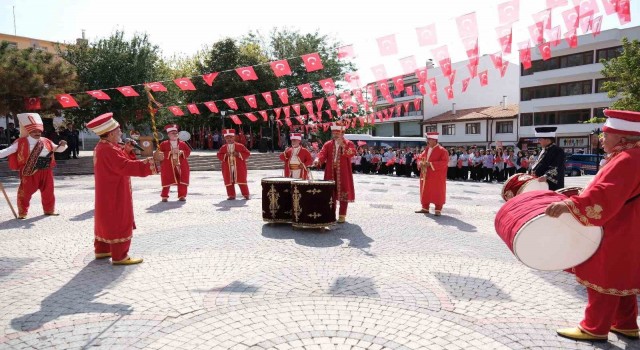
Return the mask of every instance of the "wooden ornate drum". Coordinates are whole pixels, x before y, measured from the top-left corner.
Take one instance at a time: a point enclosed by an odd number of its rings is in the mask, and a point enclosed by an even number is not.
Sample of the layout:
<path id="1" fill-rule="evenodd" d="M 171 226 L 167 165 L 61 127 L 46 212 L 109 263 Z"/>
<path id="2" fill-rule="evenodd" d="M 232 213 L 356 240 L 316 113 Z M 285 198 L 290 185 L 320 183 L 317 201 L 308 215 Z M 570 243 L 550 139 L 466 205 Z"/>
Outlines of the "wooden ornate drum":
<path id="1" fill-rule="evenodd" d="M 271 223 L 290 223 L 292 216 L 292 206 L 291 183 L 296 179 L 284 177 L 269 177 L 261 179 L 262 189 L 262 215 L 263 221 Z"/>
<path id="2" fill-rule="evenodd" d="M 524 174 L 515 174 L 508 178 L 505 182 L 502 188 L 502 198 L 506 201 L 508 201 L 512 198 L 522 193 L 539 190 L 549 190 L 547 182 L 541 182 L 537 181 L 537 177 L 532 175 Z"/>
<path id="3" fill-rule="evenodd" d="M 293 207 L 292 214 L 292 226 L 295 228 L 321 228 L 335 224 L 336 220 L 333 195 L 334 195 L 335 181 L 328 181 L 298 180 L 292 182 L 291 189 Z"/>
<path id="4" fill-rule="evenodd" d="M 579 195 L 583 190 L 583 188 L 579 187 L 566 187 L 568 188 L 564 188 L 556 190 L 556 192 L 564 195 L 567 197 L 572 197 L 570 196 Z"/>
<path id="5" fill-rule="evenodd" d="M 582 226 L 571 214 L 566 213 L 557 218 L 552 218 L 544 214 L 548 205 L 557 202 L 568 199 L 565 195 L 547 190 L 545 191 L 533 191 L 519 195 L 506 202 L 498 212 L 495 219 L 495 226 L 496 232 L 518 259 L 524 264 L 534 269 L 550 271 L 567 269 L 580 264 L 592 256 L 599 247 L 603 232 L 601 227 L 593 226 Z"/>

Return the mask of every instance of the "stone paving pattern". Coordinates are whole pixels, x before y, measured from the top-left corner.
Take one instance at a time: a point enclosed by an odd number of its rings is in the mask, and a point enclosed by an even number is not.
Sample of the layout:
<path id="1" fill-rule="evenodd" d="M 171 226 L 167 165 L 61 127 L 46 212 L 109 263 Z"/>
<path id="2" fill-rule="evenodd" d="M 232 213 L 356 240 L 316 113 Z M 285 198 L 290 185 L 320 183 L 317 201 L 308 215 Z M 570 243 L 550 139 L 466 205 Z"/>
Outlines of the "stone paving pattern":
<path id="1" fill-rule="evenodd" d="M 93 176 L 56 177 L 56 197 L 61 217 L 43 217 L 39 194 L 35 195 L 28 220 L 13 220 L 5 202 L 0 207 L 0 349 L 74 349 L 78 348 L 161 349 L 505 349 L 555 348 L 560 349 L 640 349 L 640 344 L 610 334 L 608 344 L 579 343 L 555 336 L 555 328 L 574 325 L 581 320 L 587 292 L 568 273 L 535 271 L 519 263 L 494 231 L 494 216 L 502 204 L 499 184 L 448 182 L 448 202 L 441 218 L 412 213 L 419 207 L 418 179 L 355 174 L 356 202 L 349 207 L 348 223 L 335 226 L 326 233 L 315 230 L 292 230 L 289 225 L 269 225 L 261 222 L 261 177 L 282 175 L 280 171 L 249 171 L 252 200 L 227 201 L 219 172 L 193 172 L 188 202 L 177 202 L 173 191 L 170 203 L 160 203 L 158 177 L 132 179 L 137 225 L 130 254 L 145 258 L 144 264 L 133 266 L 111 266 L 108 260 L 93 260 Z M 567 178 L 567 186 L 584 186 L 592 177 Z M 17 183 L 10 179 L 4 185 L 14 199 Z"/>

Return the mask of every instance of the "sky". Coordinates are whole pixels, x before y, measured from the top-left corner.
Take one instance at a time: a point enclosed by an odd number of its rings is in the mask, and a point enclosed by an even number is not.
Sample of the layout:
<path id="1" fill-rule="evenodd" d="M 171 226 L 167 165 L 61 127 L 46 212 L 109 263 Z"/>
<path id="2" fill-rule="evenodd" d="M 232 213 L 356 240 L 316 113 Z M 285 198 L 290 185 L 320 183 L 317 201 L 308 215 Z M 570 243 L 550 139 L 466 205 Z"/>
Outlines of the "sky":
<path id="1" fill-rule="evenodd" d="M 365 82 L 372 66 L 385 64 L 390 77 L 402 73 L 398 59 L 413 55 L 421 66 L 432 56 L 431 49 L 447 43 L 453 62 L 465 60 L 466 55 L 458 36 L 455 18 L 476 11 L 478 22 L 480 55 L 499 52 L 495 29 L 498 25 L 497 5 L 507 0 L 412 0 L 377 2 L 334 0 L 312 1 L 266 1 L 262 0 L 210 1 L 183 0 L 179 1 L 121 0 L 0 0 L 0 33 L 14 34 L 13 8 L 15 8 L 16 35 L 61 42 L 75 42 L 84 29 L 89 40 L 106 37 L 116 30 L 123 30 L 130 35 L 137 31 L 149 33 L 152 42 L 160 46 L 164 56 L 181 55 L 192 55 L 203 47 L 226 37 L 239 37 L 251 30 L 267 34 L 273 27 L 293 29 L 303 33 L 319 31 L 346 45 L 353 44 L 357 56 L 354 60 Z M 527 27 L 533 23 L 532 14 L 546 9 L 546 0 L 520 0 L 520 21 L 513 26 L 514 45 L 530 37 Z M 438 45 L 421 48 L 417 42 L 415 29 L 435 22 L 438 33 Z M 631 0 L 632 22 L 624 26 L 620 25 L 615 15 L 604 17 L 602 30 L 640 25 L 640 0 Z M 399 50 L 397 55 L 381 57 L 375 39 L 391 34 L 396 34 Z M 559 12 L 569 8 L 574 1 L 595 1 L 604 16 L 602 0 L 568 0 L 569 4 L 554 13 L 553 25 L 564 24 Z M 517 52 L 507 59 L 518 61 Z"/>

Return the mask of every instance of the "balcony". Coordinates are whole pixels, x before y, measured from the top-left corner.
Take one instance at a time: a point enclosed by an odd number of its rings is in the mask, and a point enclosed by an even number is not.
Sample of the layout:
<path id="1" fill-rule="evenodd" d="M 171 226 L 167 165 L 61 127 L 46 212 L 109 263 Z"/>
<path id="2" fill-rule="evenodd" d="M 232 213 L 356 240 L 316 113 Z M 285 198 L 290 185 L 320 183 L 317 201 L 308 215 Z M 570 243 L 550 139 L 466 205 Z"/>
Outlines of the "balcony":
<path id="1" fill-rule="evenodd" d="M 587 108 L 591 108 L 608 106 L 615 100 L 608 97 L 606 93 L 595 93 L 593 94 L 575 95 L 549 98 L 535 99 L 528 101 L 521 101 L 519 105 L 521 113 L 525 113 L 551 111 L 562 110 Z"/>
<path id="2" fill-rule="evenodd" d="M 602 74 L 600 72 L 603 68 L 602 63 L 594 63 L 596 64 L 591 64 L 559 69 L 537 72 L 531 75 L 520 77 L 520 88 L 524 88 L 536 86 L 584 80 L 602 78 Z"/>

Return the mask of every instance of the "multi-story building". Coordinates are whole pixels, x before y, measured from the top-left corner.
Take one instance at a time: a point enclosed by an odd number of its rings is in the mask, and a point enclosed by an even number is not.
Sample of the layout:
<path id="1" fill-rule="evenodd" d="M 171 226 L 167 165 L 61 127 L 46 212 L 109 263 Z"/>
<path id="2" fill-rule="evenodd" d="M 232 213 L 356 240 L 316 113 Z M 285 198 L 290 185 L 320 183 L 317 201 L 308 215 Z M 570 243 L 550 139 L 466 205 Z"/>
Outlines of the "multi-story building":
<path id="1" fill-rule="evenodd" d="M 552 47 L 552 57 L 545 62 L 537 49 L 532 49 L 532 68 L 525 70 L 521 67 L 520 78 L 519 145 L 525 148 L 535 145 L 535 127 L 544 126 L 557 126 L 557 144 L 568 153 L 584 152 L 592 154 L 597 143 L 596 129 L 601 128 L 602 124 L 583 123 L 593 117 L 603 117 L 603 110 L 616 100 L 608 97 L 606 92 L 602 90 L 603 77 L 601 73 L 603 65 L 598 62 L 619 56 L 622 51 L 621 40 L 624 36 L 633 39 L 640 39 L 640 26 L 623 29 L 613 29 L 604 31 L 595 37 L 591 34 L 578 37 L 578 47 L 570 48 L 565 40 L 558 47 Z"/>
<path id="2" fill-rule="evenodd" d="M 439 143 L 446 147 L 455 146 L 462 146 L 468 148 L 474 146 L 482 149 L 502 147 L 514 147 L 518 140 L 517 129 L 518 105 L 501 103 L 499 106 L 470 108 L 458 110 L 455 105 L 452 109 L 425 121 L 425 132 L 440 132 Z"/>
<path id="3" fill-rule="evenodd" d="M 57 46 L 61 45 L 60 43 L 44 40 L 12 35 L 0 33 L 0 42 L 5 41 L 11 46 L 19 49 L 23 49 L 32 48 L 41 50 L 49 52 L 55 54 L 57 53 Z"/>

